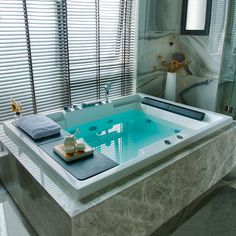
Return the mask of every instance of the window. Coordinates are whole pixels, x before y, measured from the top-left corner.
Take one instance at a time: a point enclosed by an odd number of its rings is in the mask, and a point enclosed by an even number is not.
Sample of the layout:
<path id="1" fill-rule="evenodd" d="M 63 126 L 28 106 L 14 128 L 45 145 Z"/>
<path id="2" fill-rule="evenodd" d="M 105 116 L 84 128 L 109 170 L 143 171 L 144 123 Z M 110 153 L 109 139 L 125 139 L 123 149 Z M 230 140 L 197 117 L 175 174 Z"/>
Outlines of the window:
<path id="1" fill-rule="evenodd" d="M 24 113 L 29 114 L 33 112 L 33 96 L 31 88 L 31 84 L 30 71 L 28 61 L 27 41 L 25 33 L 25 23 L 24 19 L 23 6 L 22 2 L 18 0 L 12 1 L 5 1 L 1 0 L 0 3 L 0 122 L 11 117 L 10 106 L 10 100 L 11 96 L 13 96 L 20 101 L 24 102 Z"/>
<path id="2" fill-rule="evenodd" d="M 22 103 L 24 114 L 43 112 L 62 108 L 66 105 L 102 98 L 104 93 L 103 87 L 106 82 L 112 82 L 111 97 L 117 97 L 131 94 L 133 90 L 135 29 L 134 0 L 43 0 L 39 1 L 31 0 L 0 0 L 0 97 L 0 122 L 13 116 L 10 111 L 10 98 L 14 97 Z"/>

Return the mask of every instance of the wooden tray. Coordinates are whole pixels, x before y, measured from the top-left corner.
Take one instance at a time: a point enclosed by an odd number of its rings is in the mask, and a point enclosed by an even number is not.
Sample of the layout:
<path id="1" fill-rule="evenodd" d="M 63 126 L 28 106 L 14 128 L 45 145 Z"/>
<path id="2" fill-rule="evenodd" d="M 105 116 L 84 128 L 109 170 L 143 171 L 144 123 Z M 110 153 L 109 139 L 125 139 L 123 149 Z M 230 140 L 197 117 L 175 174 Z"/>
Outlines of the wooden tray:
<path id="1" fill-rule="evenodd" d="M 53 147 L 54 152 L 58 154 L 64 161 L 68 162 L 79 159 L 86 157 L 92 154 L 93 154 L 94 151 L 92 147 L 91 147 L 85 143 L 84 143 L 86 147 L 84 151 L 80 152 L 78 151 L 72 154 L 69 154 L 65 153 L 64 148 L 65 148 L 64 144 L 57 145 Z"/>

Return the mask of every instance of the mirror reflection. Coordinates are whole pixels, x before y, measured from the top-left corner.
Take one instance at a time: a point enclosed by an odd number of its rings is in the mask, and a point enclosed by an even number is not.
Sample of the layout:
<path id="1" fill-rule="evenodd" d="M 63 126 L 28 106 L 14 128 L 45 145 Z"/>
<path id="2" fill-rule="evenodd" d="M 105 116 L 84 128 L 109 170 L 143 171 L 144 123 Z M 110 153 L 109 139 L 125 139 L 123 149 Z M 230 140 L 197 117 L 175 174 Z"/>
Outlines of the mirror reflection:
<path id="1" fill-rule="evenodd" d="M 193 0 L 188 0 L 187 13 L 186 26 L 186 30 L 204 30 L 205 27 L 206 15 L 207 4 L 207 0 L 197 0 L 199 1 Z"/>
<path id="2" fill-rule="evenodd" d="M 211 20 L 211 12 L 212 0 L 183 0 L 182 10 L 181 29 L 181 34 L 196 35 L 209 35 L 210 24 Z"/>

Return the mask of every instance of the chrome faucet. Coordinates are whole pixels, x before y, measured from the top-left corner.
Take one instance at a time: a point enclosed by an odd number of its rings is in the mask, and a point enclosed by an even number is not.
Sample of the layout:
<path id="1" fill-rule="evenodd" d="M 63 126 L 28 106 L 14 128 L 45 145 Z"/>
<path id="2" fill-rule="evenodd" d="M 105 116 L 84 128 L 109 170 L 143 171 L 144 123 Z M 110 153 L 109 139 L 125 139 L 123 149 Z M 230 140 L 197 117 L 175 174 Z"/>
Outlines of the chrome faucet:
<path id="1" fill-rule="evenodd" d="M 107 82 L 104 87 L 105 91 L 105 102 L 108 103 L 109 101 L 109 92 L 111 88 L 111 83 L 109 82 Z"/>

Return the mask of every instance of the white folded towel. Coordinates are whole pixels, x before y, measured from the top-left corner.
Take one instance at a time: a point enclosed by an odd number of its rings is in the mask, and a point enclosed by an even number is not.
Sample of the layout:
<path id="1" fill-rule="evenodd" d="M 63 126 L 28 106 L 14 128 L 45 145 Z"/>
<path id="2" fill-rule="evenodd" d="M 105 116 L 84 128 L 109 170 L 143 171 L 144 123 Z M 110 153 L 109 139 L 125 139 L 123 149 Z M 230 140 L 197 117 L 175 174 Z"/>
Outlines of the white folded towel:
<path id="1" fill-rule="evenodd" d="M 29 135 L 34 139 L 38 139 L 51 136 L 59 133 L 61 128 L 60 127 L 59 125 L 52 120 L 46 116 L 36 114 L 38 115 L 31 115 L 23 117 L 20 118 L 15 121 L 15 124 Z"/>

